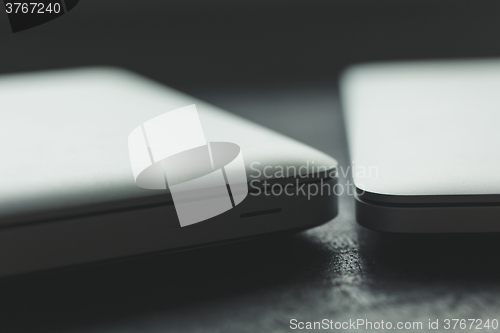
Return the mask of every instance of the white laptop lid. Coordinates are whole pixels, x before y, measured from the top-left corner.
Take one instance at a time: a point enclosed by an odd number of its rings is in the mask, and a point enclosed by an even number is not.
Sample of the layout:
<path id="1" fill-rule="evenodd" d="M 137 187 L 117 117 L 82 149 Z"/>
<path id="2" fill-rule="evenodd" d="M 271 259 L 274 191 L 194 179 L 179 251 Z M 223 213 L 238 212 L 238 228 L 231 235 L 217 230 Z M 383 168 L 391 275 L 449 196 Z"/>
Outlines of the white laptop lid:
<path id="1" fill-rule="evenodd" d="M 341 92 L 347 127 L 350 155 L 353 165 L 353 179 L 357 188 L 369 195 L 373 193 L 372 199 L 411 203 L 442 202 L 500 202 L 500 109 L 500 60 L 477 60 L 473 61 L 453 61 L 413 62 L 359 65 L 346 71 L 341 81 Z"/>
<path id="2" fill-rule="evenodd" d="M 179 108 L 196 104 L 206 140 L 214 142 L 231 142 L 241 146 L 249 179 L 263 179 L 265 174 L 256 172 L 268 168 L 273 171 L 278 167 L 293 167 L 297 170 L 311 170 L 303 167 L 314 161 L 315 165 L 335 169 L 337 162 L 326 154 L 273 131 L 128 71 L 115 68 L 99 67 L 2 76 L 0 82 L 0 226 L 40 219 L 52 219 L 56 217 L 102 211 L 117 210 L 137 205 L 152 204 L 169 200 L 169 190 L 152 191 L 138 187 L 135 182 L 129 154 L 128 139 L 131 132 L 139 126 L 153 118 Z"/>

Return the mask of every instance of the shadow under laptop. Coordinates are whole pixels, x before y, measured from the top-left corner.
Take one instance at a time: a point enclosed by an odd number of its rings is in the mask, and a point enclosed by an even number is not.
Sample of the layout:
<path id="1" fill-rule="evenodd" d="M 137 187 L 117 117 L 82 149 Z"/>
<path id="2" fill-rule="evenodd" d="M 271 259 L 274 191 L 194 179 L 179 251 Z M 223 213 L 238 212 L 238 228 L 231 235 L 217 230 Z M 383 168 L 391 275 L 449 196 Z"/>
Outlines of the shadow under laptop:
<path id="1" fill-rule="evenodd" d="M 83 267 L 77 267 L 0 279 L 0 331 L 5 332 L 43 331 L 52 332 L 104 325 L 110 322 L 157 313 L 168 313 L 202 304 L 208 309 L 213 302 L 243 297 L 275 288 L 279 289 L 298 282 L 318 280 L 327 269 L 331 254 L 328 250 L 317 245 L 304 234 L 297 234 L 264 238 L 182 252 L 138 258 Z"/>
<path id="2" fill-rule="evenodd" d="M 500 257 L 500 234 L 491 233 L 435 234 L 399 234 L 374 232 L 361 227 L 358 236 L 361 254 L 367 261 L 365 272 L 374 279 L 383 278 L 390 282 L 390 276 L 396 276 L 399 283 L 395 284 L 404 287 L 403 281 L 411 283 L 419 282 L 432 283 L 432 282 L 449 284 L 451 283 L 467 285 L 482 284 L 492 284 L 500 286 L 500 269 L 497 263 Z"/>

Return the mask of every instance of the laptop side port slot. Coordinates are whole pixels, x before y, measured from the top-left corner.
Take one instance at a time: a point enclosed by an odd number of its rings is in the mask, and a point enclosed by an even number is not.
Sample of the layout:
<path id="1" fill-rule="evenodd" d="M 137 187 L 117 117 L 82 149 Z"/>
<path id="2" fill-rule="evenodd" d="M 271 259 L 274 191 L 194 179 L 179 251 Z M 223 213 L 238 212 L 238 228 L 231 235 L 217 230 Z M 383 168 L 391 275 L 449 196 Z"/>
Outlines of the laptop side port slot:
<path id="1" fill-rule="evenodd" d="M 246 213 L 240 215 L 240 218 L 245 218 L 270 214 L 279 213 L 283 210 L 281 208 L 277 208 L 275 209 L 265 210 L 261 211 Z"/>

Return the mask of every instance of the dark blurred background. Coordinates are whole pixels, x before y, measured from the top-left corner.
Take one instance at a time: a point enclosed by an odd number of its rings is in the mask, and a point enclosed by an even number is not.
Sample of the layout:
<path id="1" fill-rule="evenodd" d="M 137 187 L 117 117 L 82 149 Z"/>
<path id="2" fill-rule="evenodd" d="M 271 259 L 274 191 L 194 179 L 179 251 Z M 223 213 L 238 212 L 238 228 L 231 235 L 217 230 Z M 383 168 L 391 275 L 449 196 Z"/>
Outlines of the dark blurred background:
<path id="1" fill-rule="evenodd" d="M 0 15 L 0 74 L 91 65 L 110 65 L 128 68 L 295 138 L 334 156 L 343 168 L 350 165 L 336 83 L 342 69 L 352 63 L 383 60 L 488 57 L 500 56 L 500 0 L 268 0 L 264 1 L 194 0 L 82 0 L 71 12 L 47 24 L 15 34 L 10 32 L 6 15 Z M 495 234 L 403 235 L 377 233 L 359 226 L 355 223 L 353 198 L 345 195 L 340 198 L 340 216 L 323 226 L 296 235 L 262 239 L 198 250 L 19 276 L 0 280 L 0 332 L 288 332 L 291 318 L 303 321 L 365 319 L 373 321 L 423 321 L 451 318 L 496 318 L 500 312 L 500 272 L 497 266 L 500 250 L 500 236 Z"/>
<path id="2" fill-rule="evenodd" d="M 500 1 L 496 0 L 276 0 L 211 0 L 133 0 L 81 0 L 75 10 L 52 22 L 15 34 L 10 32 L 6 15 L 0 15 L 0 73 L 99 64 L 107 64 L 126 67 L 173 86 L 185 86 L 221 83 L 319 80 L 329 82 L 335 81 L 338 74 L 346 65 L 358 62 L 381 60 L 436 58 L 487 57 L 500 55 L 498 36 L 500 29 Z"/>

